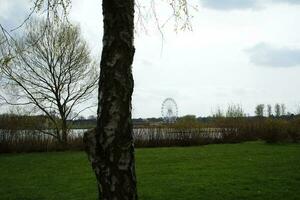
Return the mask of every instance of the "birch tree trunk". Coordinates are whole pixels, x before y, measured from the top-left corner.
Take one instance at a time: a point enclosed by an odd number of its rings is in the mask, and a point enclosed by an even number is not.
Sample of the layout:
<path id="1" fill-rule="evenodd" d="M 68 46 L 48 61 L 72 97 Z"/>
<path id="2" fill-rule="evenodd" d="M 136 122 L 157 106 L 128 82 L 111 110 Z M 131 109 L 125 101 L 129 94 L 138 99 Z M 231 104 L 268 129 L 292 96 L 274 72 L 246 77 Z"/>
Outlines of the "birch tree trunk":
<path id="1" fill-rule="evenodd" d="M 97 129 L 94 131 L 87 132 L 84 139 L 86 144 L 86 149 L 98 182 L 99 195 L 99 199 L 108 200 L 136 200 L 137 196 L 134 153 L 132 124 L 131 119 L 131 98 L 133 90 L 132 64 L 135 50 L 133 45 L 134 29 L 134 0 L 103 0 L 104 33 L 103 40 L 103 48 L 101 60 L 101 71 L 99 83 Z"/>

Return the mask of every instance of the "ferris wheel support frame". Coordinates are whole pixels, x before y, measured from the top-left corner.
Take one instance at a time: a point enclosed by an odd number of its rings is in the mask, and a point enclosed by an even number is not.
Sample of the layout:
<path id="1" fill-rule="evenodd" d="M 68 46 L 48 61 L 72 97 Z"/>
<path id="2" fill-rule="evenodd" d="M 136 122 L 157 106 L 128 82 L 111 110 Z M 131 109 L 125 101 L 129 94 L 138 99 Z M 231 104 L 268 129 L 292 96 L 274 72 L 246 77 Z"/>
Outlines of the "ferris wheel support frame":
<path id="1" fill-rule="evenodd" d="M 165 122 L 170 123 L 174 123 L 178 117 L 178 107 L 176 101 L 172 98 L 166 98 L 163 102 L 161 108 L 161 113 L 163 118 Z M 171 104 L 168 106 L 172 105 L 171 109 L 169 106 L 168 114 L 170 115 L 166 115 L 166 109 L 167 103 Z M 173 116 L 170 116 L 171 115 Z"/>

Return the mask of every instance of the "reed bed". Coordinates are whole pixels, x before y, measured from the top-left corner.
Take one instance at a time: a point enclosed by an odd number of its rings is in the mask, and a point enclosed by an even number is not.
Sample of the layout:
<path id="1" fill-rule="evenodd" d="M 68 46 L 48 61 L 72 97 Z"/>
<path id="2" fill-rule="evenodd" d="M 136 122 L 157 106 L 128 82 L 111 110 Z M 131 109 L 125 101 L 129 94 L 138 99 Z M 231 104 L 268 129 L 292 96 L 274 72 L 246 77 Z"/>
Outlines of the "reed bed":
<path id="1" fill-rule="evenodd" d="M 269 143 L 280 143 L 293 142 L 295 143 L 300 141 L 300 119 L 284 120 L 280 119 L 258 118 L 250 118 L 252 119 L 242 118 L 231 119 L 225 118 L 220 118 L 208 123 L 202 124 L 196 124 L 187 126 L 175 124 L 158 126 L 150 126 L 134 128 L 134 139 L 136 147 L 158 147 L 181 146 L 192 146 L 222 143 L 237 143 L 246 141 L 263 140 Z M 51 151 L 74 150 L 84 150 L 83 137 L 83 132 L 74 134 L 69 134 L 68 140 L 68 144 L 61 144 L 53 137 L 34 130 L 1 130 L 0 131 L 0 153 L 21 152 L 34 152 Z"/>

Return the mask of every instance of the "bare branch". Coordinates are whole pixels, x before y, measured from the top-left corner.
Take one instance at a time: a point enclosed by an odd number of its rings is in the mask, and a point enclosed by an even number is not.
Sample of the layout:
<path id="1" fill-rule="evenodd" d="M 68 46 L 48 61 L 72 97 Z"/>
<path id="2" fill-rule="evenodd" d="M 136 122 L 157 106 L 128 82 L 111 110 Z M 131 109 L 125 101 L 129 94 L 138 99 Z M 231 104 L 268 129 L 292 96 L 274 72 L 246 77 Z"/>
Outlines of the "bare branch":
<path id="1" fill-rule="evenodd" d="M 67 125 L 66 120 L 74 108 L 89 100 L 93 96 L 93 92 L 97 86 L 99 72 L 96 71 L 95 64 L 90 57 L 88 48 L 86 42 L 81 39 L 79 28 L 73 26 L 68 23 L 55 23 L 48 27 L 47 22 L 34 21 L 27 27 L 28 31 L 24 37 L 12 43 L 15 46 L 12 49 L 15 56 L 10 62 L 5 63 L 1 69 L 3 74 L 2 81 L 7 85 L 15 88 L 15 90 L 10 90 L 6 91 L 15 99 L 13 103 L 3 98 L 4 103 L 18 105 L 25 105 L 29 104 L 34 105 L 50 119 L 57 128 L 61 128 L 63 134 L 67 134 Z M 35 43 L 30 49 L 23 48 L 32 44 Z M 87 105 L 80 110 L 84 110 L 91 107 Z M 54 111 L 58 116 L 53 115 Z M 37 41 L 36 42 L 36 38 L 41 38 Z"/>

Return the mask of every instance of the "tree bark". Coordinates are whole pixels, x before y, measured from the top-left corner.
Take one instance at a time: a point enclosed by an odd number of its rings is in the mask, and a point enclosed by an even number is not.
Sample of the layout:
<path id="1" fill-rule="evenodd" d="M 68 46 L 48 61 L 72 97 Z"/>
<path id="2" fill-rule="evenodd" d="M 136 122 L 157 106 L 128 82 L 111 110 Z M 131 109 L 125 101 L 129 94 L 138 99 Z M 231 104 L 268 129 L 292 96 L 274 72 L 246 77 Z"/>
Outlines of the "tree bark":
<path id="1" fill-rule="evenodd" d="M 132 64 L 135 50 L 133 45 L 134 31 L 134 0 L 103 0 L 102 9 L 103 7 L 104 25 L 103 47 L 101 61 L 101 71 L 99 83 L 97 127 L 95 131 L 90 131 L 86 133 L 84 138 L 86 145 L 86 149 L 98 182 L 99 195 L 99 199 L 108 200 L 137 200 L 137 196 L 135 166 L 135 162 L 133 140 L 133 134 L 131 116 L 131 100 L 133 89 Z"/>
<path id="2" fill-rule="evenodd" d="M 67 121 L 63 116 L 61 128 L 62 134 L 61 132 L 62 138 L 62 140 L 63 144 L 67 146 L 68 144 L 68 130 Z"/>

